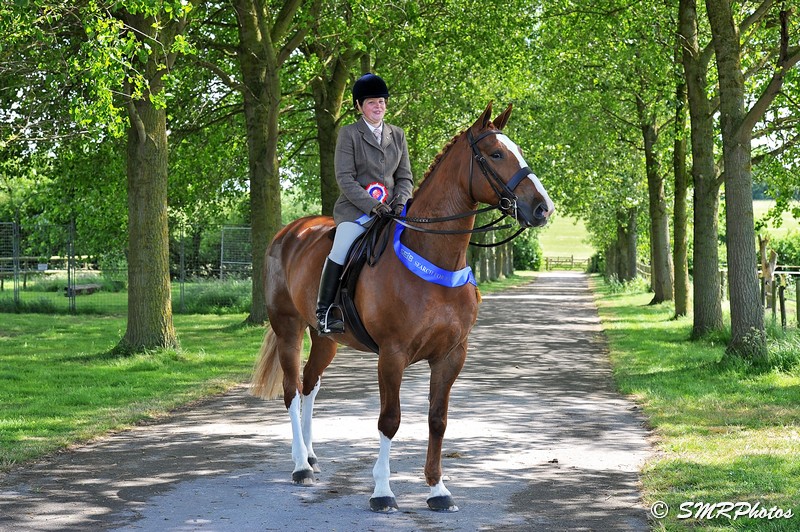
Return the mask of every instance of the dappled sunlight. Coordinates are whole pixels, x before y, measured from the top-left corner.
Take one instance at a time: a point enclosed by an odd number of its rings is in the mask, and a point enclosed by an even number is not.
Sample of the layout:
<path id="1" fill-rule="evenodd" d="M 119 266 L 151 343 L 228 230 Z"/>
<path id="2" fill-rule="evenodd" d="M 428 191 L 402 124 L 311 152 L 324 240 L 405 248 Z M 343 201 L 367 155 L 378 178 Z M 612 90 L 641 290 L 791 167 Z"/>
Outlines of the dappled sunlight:
<path id="1" fill-rule="evenodd" d="M 443 451 L 444 480 L 461 510 L 456 514 L 428 512 L 425 501 L 429 491 L 423 475 L 428 436 L 429 366 L 423 362 L 407 368 L 401 390 L 402 422 L 391 449 L 391 483 L 401 510 L 393 516 L 370 513 L 367 504 L 373 488 L 372 469 L 377 457 L 379 400 L 376 355 L 342 349 L 326 372 L 315 404 L 314 447 L 322 470 L 313 486 L 292 485 L 291 430 L 282 400 L 262 401 L 249 396 L 245 387 L 175 414 L 180 424 L 164 420 L 121 433 L 12 474 L 4 482 L 0 510 L 20 495 L 43 519 L 36 519 L 37 530 L 82 530 L 112 521 L 120 530 L 264 529 L 266 523 L 291 523 L 294 529 L 330 528 L 324 523 L 350 523 L 349 529 L 433 530 L 610 528 L 626 522 L 630 529 L 647 530 L 646 511 L 638 496 L 638 470 L 649 455 L 646 430 L 629 403 L 614 388 L 597 314 L 592 309 L 584 275 L 566 273 L 566 280 L 548 273 L 531 285 L 486 297 L 471 337 L 466 366 L 453 388 Z M 560 291 L 547 283 L 559 279 Z"/>

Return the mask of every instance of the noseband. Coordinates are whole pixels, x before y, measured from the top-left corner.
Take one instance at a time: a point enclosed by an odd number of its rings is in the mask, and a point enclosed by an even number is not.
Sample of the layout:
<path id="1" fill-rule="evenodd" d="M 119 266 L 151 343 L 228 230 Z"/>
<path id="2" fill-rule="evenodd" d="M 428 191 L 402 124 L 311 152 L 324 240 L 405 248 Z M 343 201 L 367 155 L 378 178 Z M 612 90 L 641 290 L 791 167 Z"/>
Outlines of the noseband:
<path id="1" fill-rule="evenodd" d="M 531 172 L 529 167 L 520 168 L 506 184 L 497 173 L 493 170 L 484 156 L 478 149 L 477 143 L 488 136 L 502 134 L 501 130 L 489 130 L 482 133 L 477 138 L 473 138 L 471 130 L 467 130 L 467 136 L 474 156 L 470 161 L 469 186 L 469 195 L 473 203 L 478 203 L 473 194 L 473 161 L 477 161 L 483 175 L 498 197 L 498 203 L 497 207 L 503 214 L 517 218 L 517 203 L 518 197 L 513 192 L 516 188 Z"/>

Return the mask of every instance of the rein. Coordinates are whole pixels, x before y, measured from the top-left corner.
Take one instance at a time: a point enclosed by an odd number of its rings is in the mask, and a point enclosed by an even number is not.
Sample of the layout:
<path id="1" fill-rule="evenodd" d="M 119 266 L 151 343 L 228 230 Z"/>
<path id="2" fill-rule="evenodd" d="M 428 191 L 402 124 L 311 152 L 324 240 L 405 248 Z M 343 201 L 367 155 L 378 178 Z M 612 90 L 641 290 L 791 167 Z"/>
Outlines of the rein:
<path id="1" fill-rule="evenodd" d="M 512 192 L 531 171 L 528 167 L 520 168 L 506 184 L 489 165 L 485 158 L 477 148 L 477 143 L 487 136 L 501 134 L 501 130 L 488 130 L 474 139 L 469 129 L 467 133 L 473 155 L 470 161 L 469 184 L 469 195 L 473 203 L 478 203 L 473 197 L 473 162 L 477 160 L 482 173 L 491 187 L 498 196 L 498 204 L 449 216 L 436 218 L 421 218 L 390 215 L 397 223 L 405 227 L 419 232 L 433 234 L 465 234 L 482 233 L 510 228 L 514 224 L 507 224 L 497 227 L 493 227 L 498 223 L 513 213 L 516 219 L 517 203 L 517 196 Z M 433 223 L 451 221 L 491 211 L 496 209 L 501 212 L 502 216 L 482 226 L 466 230 L 434 230 L 412 225 L 405 222 L 422 223 Z M 471 246 L 488 248 L 502 245 L 516 238 L 526 228 L 522 227 L 511 236 L 499 242 L 488 244 L 469 242 Z"/>

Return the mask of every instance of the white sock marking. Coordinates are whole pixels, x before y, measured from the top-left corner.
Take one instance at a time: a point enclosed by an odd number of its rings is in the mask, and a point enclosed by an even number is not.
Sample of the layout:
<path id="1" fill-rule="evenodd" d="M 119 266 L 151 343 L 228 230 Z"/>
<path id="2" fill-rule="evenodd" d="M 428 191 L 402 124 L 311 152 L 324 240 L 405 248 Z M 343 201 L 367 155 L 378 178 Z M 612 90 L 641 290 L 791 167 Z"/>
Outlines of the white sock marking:
<path id="1" fill-rule="evenodd" d="M 375 483 L 375 487 L 372 498 L 383 497 L 395 497 L 390 487 L 390 462 L 391 440 L 381 432 L 380 435 L 380 449 L 378 458 L 373 470 L 373 476 Z"/>
<path id="2" fill-rule="evenodd" d="M 293 439 L 292 440 L 292 458 L 295 464 L 294 472 L 311 469 L 308 463 L 308 452 L 304 443 L 301 419 L 301 403 L 302 401 L 300 392 L 296 390 L 296 394 L 291 403 L 288 410 L 291 422 Z"/>

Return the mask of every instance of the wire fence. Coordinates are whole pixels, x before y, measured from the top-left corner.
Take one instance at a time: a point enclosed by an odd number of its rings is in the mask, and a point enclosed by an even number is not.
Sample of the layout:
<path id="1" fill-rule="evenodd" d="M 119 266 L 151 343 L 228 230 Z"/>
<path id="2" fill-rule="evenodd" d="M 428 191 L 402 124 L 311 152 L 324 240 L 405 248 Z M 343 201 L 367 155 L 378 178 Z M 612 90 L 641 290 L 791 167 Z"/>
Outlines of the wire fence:
<path id="1" fill-rule="evenodd" d="M 102 254 L 83 254 L 80 236 L 76 234 L 72 226 L 45 224 L 26 226 L 13 222 L 0 222 L 0 312 L 25 312 L 123 314 L 127 313 L 127 266 L 124 250 L 115 250 Z M 173 311 L 177 313 L 229 313 L 250 311 L 251 283 L 250 228 L 239 226 L 201 227 L 181 225 L 172 232 L 170 240 L 170 273 L 172 281 Z"/>

